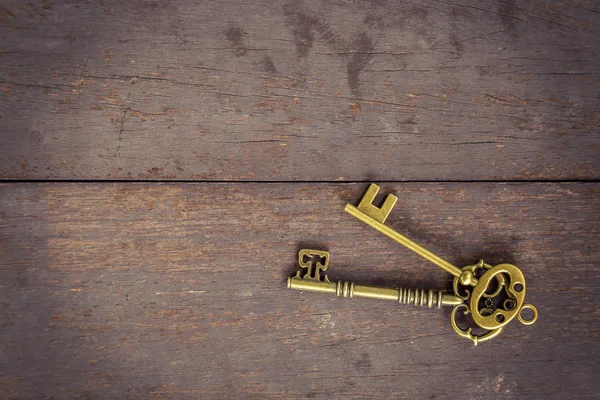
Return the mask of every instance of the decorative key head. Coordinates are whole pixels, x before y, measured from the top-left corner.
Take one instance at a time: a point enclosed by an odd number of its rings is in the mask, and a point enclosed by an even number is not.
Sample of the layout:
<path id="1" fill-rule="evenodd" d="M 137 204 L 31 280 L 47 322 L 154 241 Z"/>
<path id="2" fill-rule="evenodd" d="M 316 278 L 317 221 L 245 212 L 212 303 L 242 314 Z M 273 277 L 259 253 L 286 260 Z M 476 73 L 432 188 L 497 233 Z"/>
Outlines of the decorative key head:
<path id="1" fill-rule="evenodd" d="M 477 264 L 464 267 L 462 271 L 469 271 L 475 276 L 479 270 L 485 271 L 472 288 L 465 288 L 459 276 L 454 278 L 453 286 L 455 294 L 464 299 L 466 303 L 455 306 L 451 314 L 451 322 L 456 333 L 471 340 L 476 344 L 492 338 L 500 334 L 504 326 L 516 317 L 525 325 L 529 325 L 537 321 L 537 310 L 533 305 L 524 303 L 526 290 L 525 278 L 522 272 L 515 266 L 511 264 L 500 264 L 493 267 L 482 260 Z M 476 325 L 480 328 L 489 331 L 482 335 L 474 335 L 471 327 L 466 330 L 460 328 L 456 321 L 459 309 L 464 309 L 464 315 L 470 315 Z M 533 314 L 532 318 L 526 320 L 521 313 L 529 308 Z"/>
<path id="2" fill-rule="evenodd" d="M 329 254 L 327 251 L 323 251 L 310 249 L 303 249 L 299 251 L 298 259 L 298 263 L 301 269 L 297 272 L 296 277 L 308 280 L 322 281 L 323 280 L 328 281 L 326 274 L 321 280 L 320 272 L 324 272 L 327 270 L 329 263 Z M 305 273 L 301 273 L 303 269 L 307 269 Z"/>

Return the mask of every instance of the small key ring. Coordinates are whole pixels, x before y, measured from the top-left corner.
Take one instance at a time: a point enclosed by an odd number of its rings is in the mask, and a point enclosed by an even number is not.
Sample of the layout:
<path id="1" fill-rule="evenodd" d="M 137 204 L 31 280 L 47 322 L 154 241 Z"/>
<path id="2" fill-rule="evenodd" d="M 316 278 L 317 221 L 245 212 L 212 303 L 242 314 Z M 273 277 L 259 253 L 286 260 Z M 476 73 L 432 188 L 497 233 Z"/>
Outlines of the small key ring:
<path id="1" fill-rule="evenodd" d="M 517 315 L 518 320 L 523 324 L 526 325 L 530 325 L 536 322 L 538 317 L 538 313 L 536 308 L 531 304 L 524 304 L 519 311 Z M 522 317 L 522 313 L 524 309 L 529 309 L 532 311 L 533 315 L 532 319 L 527 320 Z"/>

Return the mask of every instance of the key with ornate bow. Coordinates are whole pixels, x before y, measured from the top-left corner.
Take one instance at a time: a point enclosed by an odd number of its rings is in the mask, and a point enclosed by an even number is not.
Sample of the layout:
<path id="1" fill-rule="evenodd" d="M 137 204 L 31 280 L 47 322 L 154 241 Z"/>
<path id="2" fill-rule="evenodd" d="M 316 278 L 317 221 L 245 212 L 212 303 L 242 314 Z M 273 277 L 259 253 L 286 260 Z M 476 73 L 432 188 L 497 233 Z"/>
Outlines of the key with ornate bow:
<path id="1" fill-rule="evenodd" d="M 355 284 L 351 282 L 331 282 L 326 275 L 320 275 L 327 270 L 330 255 L 326 252 L 306 249 L 299 252 L 299 270 L 295 276 L 288 279 L 288 287 L 293 289 L 314 291 L 333 294 L 346 297 L 362 297 L 391 300 L 404 304 L 426 305 L 430 307 L 452 306 L 451 317 L 451 324 L 456 333 L 471 340 L 475 345 L 498 336 L 509 322 L 515 318 L 525 325 L 533 324 L 538 318 L 537 310 L 533 305 L 525 303 L 526 284 L 522 270 L 511 264 L 488 265 L 482 260 L 475 264 L 459 268 L 421 246 L 384 224 L 397 200 L 396 196 L 389 194 L 381 207 L 376 207 L 372 203 L 380 188 L 372 183 L 356 208 L 349 203 L 346 207 L 347 212 L 394 240 L 442 268 L 454 276 L 453 283 L 453 294 L 430 289 L 401 289 L 380 288 Z M 461 328 L 458 319 L 460 310 L 474 322 L 475 326 L 486 332 L 482 334 L 474 334 L 473 327 Z M 523 314 L 524 310 L 530 310 L 531 316 L 526 319 Z"/>

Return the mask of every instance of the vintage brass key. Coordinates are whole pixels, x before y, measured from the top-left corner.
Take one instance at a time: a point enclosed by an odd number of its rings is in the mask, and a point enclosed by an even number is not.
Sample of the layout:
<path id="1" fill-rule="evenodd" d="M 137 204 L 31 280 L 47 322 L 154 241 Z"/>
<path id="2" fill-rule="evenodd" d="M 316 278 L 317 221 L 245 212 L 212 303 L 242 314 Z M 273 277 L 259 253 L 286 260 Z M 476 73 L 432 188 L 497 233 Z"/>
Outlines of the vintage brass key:
<path id="1" fill-rule="evenodd" d="M 525 325 L 533 324 L 537 319 L 538 314 L 536 309 L 533 305 L 524 303 L 526 288 L 524 275 L 516 266 L 509 264 L 500 264 L 493 267 L 481 260 L 476 264 L 459 268 L 438 256 L 404 236 L 384 224 L 397 200 L 396 196 L 389 194 L 381 207 L 376 207 L 372 203 L 380 188 L 376 184 L 371 184 L 357 207 L 348 204 L 344 210 L 394 240 L 442 268 L 454 276 L 453 287 L 455 296 L 462 298 L 463 302 L 454 305 L 451 314 L 451 322 L 454 329 L 459 335 L 472 340 L 474 344 L 488 340 L 499 335 L 506 324 L 516 317 Z M 461 329 L 456 322 L 457 311 L 464 308 L 464 314 L 470 314 L 473 320 L 478 327 L 488 331 L 483 335 L 473 335 L 471 326 L 466 330 Z M 505 290 L 506 297 L 500 308 L 495 304 L 494 299 Z M 533 316 L 529 319 L 525 319 L 522 314 L 527 309 L 531 310 Z M 497 287 L 492 293 L 488 293 L 493 282 L 497 282 Z M 482 275 L 478 279 L 477 274 L 483 271 Z M 473 286 L 472 290 L 464 288 Z"/>
<path id="2" fill-rule="evenodd" d="M 288 278 L 288 288 L 334 294 L 345 297 L 361 297 L 396 301 L 402 304 L 411 304 L 431 307 L 455 306 L 463 303 L 463 299 L 458 296 L 430 289 L 385 288 L 361 285 L 357 285 L 353 282 L 343 281 L 331 282 L 327 275 L 321 276 L 321 273 L 327 270 L 329 263 L 329 253 L 325 251 L 303 249 L 299 251 L 298 262 L 300 269 L 295 276 Z M 311 262 L 315 256 L 319 259 L 316 263 Z"/>

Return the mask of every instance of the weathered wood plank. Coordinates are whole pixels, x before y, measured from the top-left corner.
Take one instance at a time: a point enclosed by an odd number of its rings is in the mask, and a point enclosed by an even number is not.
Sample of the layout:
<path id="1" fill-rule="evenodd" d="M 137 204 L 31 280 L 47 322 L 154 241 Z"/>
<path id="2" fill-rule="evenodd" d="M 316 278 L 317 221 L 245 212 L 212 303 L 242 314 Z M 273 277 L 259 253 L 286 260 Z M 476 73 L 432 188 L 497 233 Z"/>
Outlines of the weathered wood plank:
<path id="1" fill-rule="evenodd" d="M 474 1 L 454 2 L 437 1 L 325 2 L 315 1 L 199 2 L 190 0 L 163 2 L 23 2 L 11 0 L 0 5 L 0 178 L 11 179 L 340 180 L 449 180 L 596 179 L 600 178 L 598 90 L 599 13 L 597 1 Z"/>
<path id="2" fill-rule="evenodd" d="M 387 184 L 384 189 L 401 197 L 388 223 L 460 266 L 484 257 L 489 263 L 512 262 L 522 268 L 528 280 L 528 300 L 539 308 L 540 320 L 529 328 L 513 322 L 499 338 L 476 347 L 452 333 L 446 310 L 422 310 L 377 301 L 340 299 L 289 291 L 283 283 L 295 268 L 296 250 L 307 245 L 331 250 L 331 277 L 375 284 L 449 287 L 448 276 L 343 212 L 344 204 L 358 200 L 366 185 L 350 184 L 44 184 L 0 184 L 0 345 L 0 389 L 2 398 L 223 398 L 272 399 L 289 398 L 588 398 L 598 395 L 599 317 L 600 205 L 598 184 Z"/>

